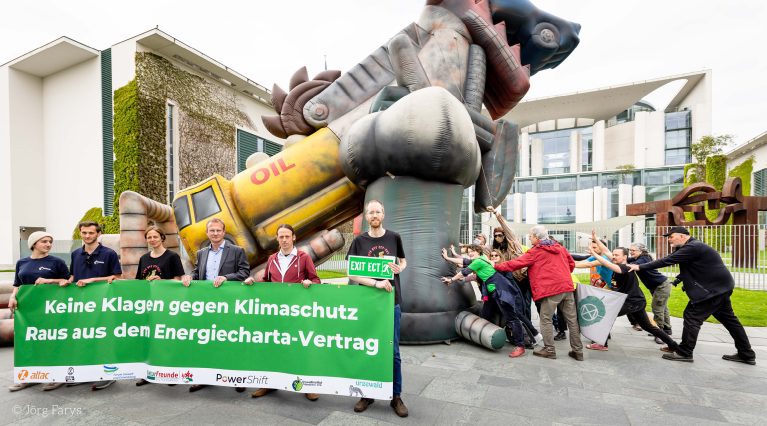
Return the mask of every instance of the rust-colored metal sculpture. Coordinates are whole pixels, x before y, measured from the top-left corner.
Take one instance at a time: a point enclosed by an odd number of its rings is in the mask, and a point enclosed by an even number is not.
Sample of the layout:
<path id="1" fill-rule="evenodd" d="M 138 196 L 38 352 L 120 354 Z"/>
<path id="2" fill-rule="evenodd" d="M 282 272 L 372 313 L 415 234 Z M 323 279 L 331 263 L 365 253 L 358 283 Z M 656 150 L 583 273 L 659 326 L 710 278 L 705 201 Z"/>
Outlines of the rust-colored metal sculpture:
<path id="1" fill-rule="evenodd" d="M 735 227 L 733 235 L 733 266 L 754 266 L 758 256 L 758 212 L 767 210 L 767 197 L 743 196 L 742 191 L 742 180 L 738 177 L 727 179 L 720 192 L 709 183 L 695 183 L 685 188 L 671 199 L 626 205 L 626 215 L 655 215 L 658 238 L 664 232 L 662 227 L 675 226 L 717 226 L 727 224 L 732 217 L 732 225 L 744 225 Z M 719 209 L 719 215 L 712 221 L 705 215 L 705 206 L 709 209 Z M 656 247 L 658 258 L 668 254 L 668 247 L 660 244 Z M 693 213 L 693 220 L 687 220 L 684 213 Z"/>

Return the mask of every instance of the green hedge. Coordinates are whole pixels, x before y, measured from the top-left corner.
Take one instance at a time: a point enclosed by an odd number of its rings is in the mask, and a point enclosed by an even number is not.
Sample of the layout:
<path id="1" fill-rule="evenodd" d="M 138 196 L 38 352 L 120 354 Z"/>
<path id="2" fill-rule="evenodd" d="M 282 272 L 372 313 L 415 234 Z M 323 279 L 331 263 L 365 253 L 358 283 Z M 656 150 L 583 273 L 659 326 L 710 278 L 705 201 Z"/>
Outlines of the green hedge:
<path id="1" fill-rule="evenodd" d="M 743 195 L 747 196 L 751 195 L 751 181 L 753 170 L 753 165 L 755 160 L 753 156 L 752 156 L 734 168 L 732 168 L 728 174 L 729 177 L 740 177 L 742 182 L 742 189 Z"/>

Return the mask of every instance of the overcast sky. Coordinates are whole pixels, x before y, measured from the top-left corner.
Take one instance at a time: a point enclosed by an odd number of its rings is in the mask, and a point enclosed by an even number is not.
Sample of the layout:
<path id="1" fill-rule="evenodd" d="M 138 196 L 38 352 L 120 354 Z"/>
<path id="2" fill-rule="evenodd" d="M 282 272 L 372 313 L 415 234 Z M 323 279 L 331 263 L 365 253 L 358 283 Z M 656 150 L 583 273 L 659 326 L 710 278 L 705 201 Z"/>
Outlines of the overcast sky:
<path id="1" fill-rule="evenodd" d="M 323 70 L 325 54 L 329 68 L 347 70 L 406 25 L 416 20 L 425 2 L 420 0 L 293 0 L 244 2 L 227 0 L 207 1 L 134 0 L 129 2 L 36 0 L 4 2 L 0 16 L 0 63 L 5 63 L 61 36 L 66 36 L 96 49 L 104 49 L 156 26 L 180 40 L 268 88 L 275 82 L 285 87 L 293 71 L 306 64 L 311 75 Z M 767 2 L 762 0 L 724 1 L 680 0 L 609 1 L 597 0 L 539 0 L 534 2 L 541 9 L 582 25 L 580 45 L 565 63 L 556 69 L 540 72 L 533 77 L 528 99 L 591 89 L 707 69 L 713 70 L 713 134 L 734 134 L 739 144 L 767 131 L 767 59 L 764 54 L 767 50 Z M 660 109 L 663 96 L 657 95 L 652 99 Z"/>

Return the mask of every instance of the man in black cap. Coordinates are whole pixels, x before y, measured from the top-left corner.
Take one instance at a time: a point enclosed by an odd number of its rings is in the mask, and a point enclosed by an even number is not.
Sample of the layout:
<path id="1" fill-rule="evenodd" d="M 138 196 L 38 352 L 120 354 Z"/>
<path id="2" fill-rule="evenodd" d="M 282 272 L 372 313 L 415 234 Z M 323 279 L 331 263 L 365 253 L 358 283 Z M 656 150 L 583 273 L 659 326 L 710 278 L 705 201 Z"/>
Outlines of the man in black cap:
<path id="1" fill-rule="evenodd" d="M 631 271 L 654 269 L 676 264 L 680 266 L 680 278 L 684 285 L 683 289 L 690 299 L 684 311 L 682 341 L 675 352 L 665 347 L 660 349 L 669 353 L 663 354 L 664 359 L 678 361 L 692 362 L 694 350 L 701 325 L 712 314 L 728 331 L 734 340 L 738 353 L 731 355 L 722 355 L 725 360 L 755 365 L 755 353 L 752 349 L 744 328 L 733 311 L 730 299 L 734 286 L 734 279 L 724 264 L 718 252 L 709 246 L 691 236 L 685 227 L 674 226 L 664 235 L 676 250 L 668 256 L 651 262 L 639 265 L 630 265 Z"/>

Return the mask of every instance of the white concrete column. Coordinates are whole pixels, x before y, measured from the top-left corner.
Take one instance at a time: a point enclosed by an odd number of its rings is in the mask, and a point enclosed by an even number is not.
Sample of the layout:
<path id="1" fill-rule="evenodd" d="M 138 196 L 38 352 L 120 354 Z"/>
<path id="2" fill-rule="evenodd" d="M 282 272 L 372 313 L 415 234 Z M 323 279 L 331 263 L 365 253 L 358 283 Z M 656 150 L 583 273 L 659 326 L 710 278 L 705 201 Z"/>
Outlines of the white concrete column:
<path id="1" fill-rule="evenodd" d="M 594 219 L 594 190 L 590 188 L 589 189 L 577 190 L 576 195 L 575 223 L 579 223 L 592 222 Z"/>
<path id="2" fill-rule="evenodd" d="M 570 153 L 570 163 L 569 165 L 571 173 L 576 173 L 580 172 L 580 148 L 581 144 L 579 131 L 573 130 L 570 134 L 570 145 L 569 149 Z"/>
<path id="3" fill-rule="evenodd" d="M 646 168 L 647 139 L 649 128 L 649 112 L 644 111 L 635 113 L 634 138 L 634 147 L 633 164 L 636 169 L 641 169 Z"/>
<path id="4" fill-rule="evenodd" d="M 530 136 L 528 132 L 522 132 L 519 138 L 518 147 L 518 154 L 520 159 L 519 164 L 519 177 L 526 177 L 530 176 Z"/>
<path id="5" fill-rule="evenodd" d="M 522 223 L 522 201 L 525 194 L 516 193 L 512 195 L 513 203 L 513 219 L 514 223 Z"/>
<path id="6" fill-rule="evenodd" d="M 592 147 L 593 171 L 603 171 L 605 168 L 605 120 L 600 120 L 595 123 L 593 127 L 592 140 Z"/>
<path id="7" fill-rule="evenodd" d="M 532 192 L 528 192 L 524 194 L 525 196 L 525 201 L 526 219 L 525 223 L 533 224 L 537 224 L 538 214 L 538 200 L 537 193 Z"/>
<path id="8" fill-rule="evenodd" d="M 532 138 L 531 142 L 532 146 L 532 153 L 531 176 L 539 176 L 543 174 L 543 140 L 538 138 Z"/>
<path id="9" fill-rule="evenodd" d="M 626 205 L 630 204 L 632 203 L 633 195 L 632 185 L 624 184 L 619 184 L 618 190 L 619 208 L 619 216 L 626 216 Z M 632 227 L 631 225 L 622 227 L 619 231 L 619 245 L 627 248 L 631 241 Z"/>
<path id="10" fill-rule="evenodd" d="M 639 220 L 633 224 L 634 234 L 634 241 L 645 242 L 645 220 Z M 633 203 L 640 203 L 645 202 L 645 193 L 646 189 L 645 186 L 638 185 L 633 187 Z"/>
<path id="11" fill-rule="evenodd" d="M 609 218 L 609 216 L 611 201 L 609 190 L 608 188 L 600 188 L 601 196 L 600 204 L 601 214 L 601 219 L 604 220 Z"/>
<path id="12" fill-rule="evenodd" d="M 602 212 L 603 211 L 602 206 L 602 201 L 603 195 L 602 188 L 596 185 L 593 189 L 592 211 L 593 221 L 599 221 L 603 219 Z"/>

